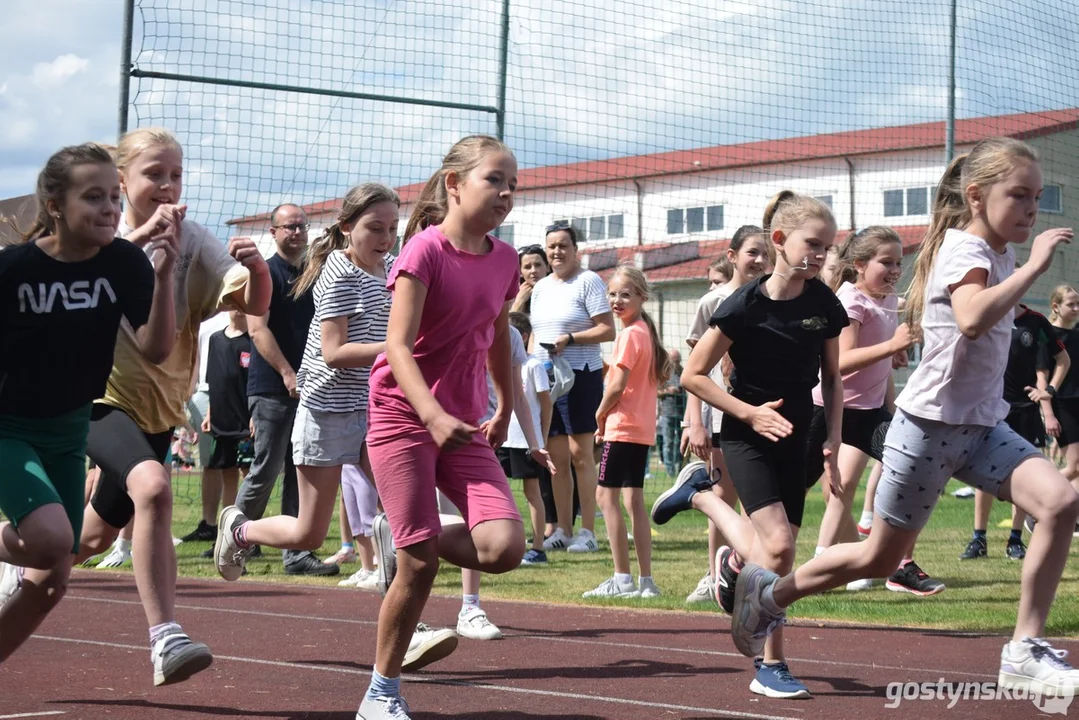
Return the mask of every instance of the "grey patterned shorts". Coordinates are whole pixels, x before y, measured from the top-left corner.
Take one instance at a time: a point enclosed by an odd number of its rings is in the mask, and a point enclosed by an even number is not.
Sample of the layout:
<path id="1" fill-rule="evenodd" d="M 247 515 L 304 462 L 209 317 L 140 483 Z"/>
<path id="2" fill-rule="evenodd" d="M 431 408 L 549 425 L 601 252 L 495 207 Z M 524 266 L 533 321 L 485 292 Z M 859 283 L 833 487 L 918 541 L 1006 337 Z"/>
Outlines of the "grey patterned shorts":
<path id="1" fill-rule="evenodd" d="M 1031 456 L 1040 456 L 1041 452 L 1002 421 L 994 427 L 975 425 L 956 425 L 910 416 L 898 408 L 886 437 L 883 458 L 884 471 L 875 496 L 875 511 L 893 526 L 903 529 L 920 530 L 926 525 L 933 508 L 951 477 L 998 497 L 1000 487 L 1022 461 Z"/>

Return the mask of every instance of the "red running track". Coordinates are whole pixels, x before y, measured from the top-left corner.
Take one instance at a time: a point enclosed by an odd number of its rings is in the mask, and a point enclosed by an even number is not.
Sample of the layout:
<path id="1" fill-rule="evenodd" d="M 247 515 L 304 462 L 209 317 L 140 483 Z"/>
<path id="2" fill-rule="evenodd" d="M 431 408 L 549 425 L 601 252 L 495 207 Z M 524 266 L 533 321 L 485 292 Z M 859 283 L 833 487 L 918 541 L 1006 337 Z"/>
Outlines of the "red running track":
<path id="1" fill-rule="evenodd" d="M 494 720 L 505 718 L 572 720 L 622 719 L 649 720 L 736 718 L 783 720 L 823 717 L 836 720 L 939 715 L 951 719 L 1046 717 L 1028 700 L 960 700 L 949 710 L 947 700 L 904 700 L 897 711 L 889 708 L 888 683 L 981 683 L 995 681 L 1003 637 L 913 630 L 789 626 L 786 634 L 791 670 L 811 688 L 811 700 L 773 700 L 749 692 L 752 664 L 733 649 L 725 616 L 488 601 L 485 608 L 507 637 L 489 642 L 462 640 L 455 654 L 403 680 L 403 690 L 415 720 Z M 183 684 L 154 689 L 145 622 L 132 575 L 77 571 L 66 599 L 30 641 L 0 669 L 0 718 L 34 718 L 135 720 L 238 719 L 351 720 L 368 682 L 373 656 L 378 595 L 349 589 L 242 582 L 180 580 L 178 618 L 192 638 L 208 643 L 215 653 L 214 666 Z M 430 601 L 425 619 L 431 625 L 454 626 L 459 601 L 438 596 Z"/>

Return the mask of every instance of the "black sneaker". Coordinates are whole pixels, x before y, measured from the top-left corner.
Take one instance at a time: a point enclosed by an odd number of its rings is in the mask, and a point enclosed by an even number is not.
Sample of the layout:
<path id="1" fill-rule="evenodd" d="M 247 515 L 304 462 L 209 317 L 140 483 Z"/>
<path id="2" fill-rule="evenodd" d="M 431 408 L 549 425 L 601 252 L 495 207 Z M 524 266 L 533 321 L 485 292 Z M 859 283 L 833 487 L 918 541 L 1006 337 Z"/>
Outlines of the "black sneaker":
<path id="1" fill-rule="evenodd" d="M 214 548 L 212 547 L 203 551 L 200 555 L 201 558 L 208 559 L 214 559 Z"/>
<path id="2" fill-rule="evenodd" d="M 209 525 L 206 521 L 200 520 L 195 530 L 180 539 L 184 542 L 211 542 L 216 540 L 217 534 L 217 527 L 213 525 Z"/>
<path id="3" fill-rule="evenodd" d="M 1016 560 L 1021 560 L 1025 558 L 1026 554 L 1026 547 L 1021 539 L 1016 540 L 1009 539 L 1006 548 L 1006 555 L 1009 559 Z"/>
<path id="4" fill-rule="evenodd" d="M 261 558 L 262 556 L 261 545 L 254 545 L 250 547 L 250 551 L 248 554 L 248 559 L 255 558 Z"/>
<path id="5" fill-rule="evenodd" d="M 320 576 L 337 576 L 340 572 L 340 567 L 335 564 L 328 564 L 324 563 L 311 553 L 305 553 L 289 564 L 285 566 L 285 573 L 289 575 Z"/>
<path id="6" fill-rule="evenodd" d="M 946 586 L 941 582 L 930 578 L 915 562 L 911 561 L 897 570 L 886 582 L 886 589 L 895 592 L 905 592 L 921 597 L 933 595 L 942 592 Z"/>
<path id="7" fill-rule="evenodd" d="M 963 560 L 983 558 L 987 558 L 987 540 L 983 537 L 974 537 L 968 544 L 963 552 L 958 558 Z"/>
<path id="8" fill-rule="evenodd" d="M 723 545 L 717 553 L 715 562 L 716 566 L 716 574 L 718 578 L 715 590 L 718 603 L 721 609 L 728 614 L 732 614 L 735 600 L 735 589 L 738 573 L 730 567 L 729 560 L 733 552 L 732 548 Z"/>

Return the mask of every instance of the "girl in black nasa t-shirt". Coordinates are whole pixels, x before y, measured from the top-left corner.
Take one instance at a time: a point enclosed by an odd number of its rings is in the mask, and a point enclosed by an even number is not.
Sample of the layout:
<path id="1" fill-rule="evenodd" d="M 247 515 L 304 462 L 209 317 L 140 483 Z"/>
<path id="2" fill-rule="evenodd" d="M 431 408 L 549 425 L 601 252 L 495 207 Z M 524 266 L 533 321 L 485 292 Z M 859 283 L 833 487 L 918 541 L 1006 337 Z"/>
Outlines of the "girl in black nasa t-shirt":
<path id="1" fill-rule="evenodd" d="M 120 322 L 124 317 L 139 336 L 141 350 L 151 361 L 162 362 L 171 351 L 175 333 L 171 280 L 179 233 L 166 221 L 151 241 L 157 249 L 153 266 L 142 249 L 115 236 L 120 210 L 120 178 L 107 149 L 93 143 L 64 148 L 50 158 L 37 181 L 38 214 L 23 243 L 0 250 L 0 477 L 0 509 L 10 522 L 0 524 L 0 626 L 0 663 L 7 659 L 36 628 L 58 601 L 70 575 L 71 553 L 77 551 L 83 516 L 86 442 L 92 401 L 104 393 Z"/>

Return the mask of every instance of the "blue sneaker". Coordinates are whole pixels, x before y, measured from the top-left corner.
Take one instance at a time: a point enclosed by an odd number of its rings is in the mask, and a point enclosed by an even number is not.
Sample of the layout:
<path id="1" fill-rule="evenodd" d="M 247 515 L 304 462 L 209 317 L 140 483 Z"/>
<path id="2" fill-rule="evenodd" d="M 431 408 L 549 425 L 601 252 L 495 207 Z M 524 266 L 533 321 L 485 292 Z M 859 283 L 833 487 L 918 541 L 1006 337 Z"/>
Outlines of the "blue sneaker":
<path id="1" fill-rule="evenodd" d="M 686 465 L 680 472 L 673 486 L 659 496 L 651 509 L 651 519 L 658 525 L 664 525 L 677 514 L 692 507 L 691 502 L 693 497 L 696 493 L 708 490 L 718 482 L 718 478 L 714 479 L 710 476 L 705 463 L 700 461 L 695 461 Z"/>
<path id="2" fill-rule="evenodd" d="M 521 566 L 546 565 L 548 562 L 547 555 L 545 551 L 530 548 L 524 555 L 521 562 Z"/>
<path id="3" fill-rule="evenodd" d="M 772 698 L 793 699 L 811 697 L 807 686 L 792 676 L 786 663 L 782 663 L 757 665 L 757 672 L 750 686 L 751 691 L 757 694 Z"/>
<path id="4" fill-rule="evenodd" d="M 735 646 L 746 657 L 755 657 L 762 654 L 765 642 L 774 629 L 785 622 L 785 612 L 781 609 L 779 613 L 772 613 L 761 603 L 763 591 L 778 580 L 778 575 L 753 563 L 747 563 L 740 572 L 736 582 L 731 631 Z"/>

